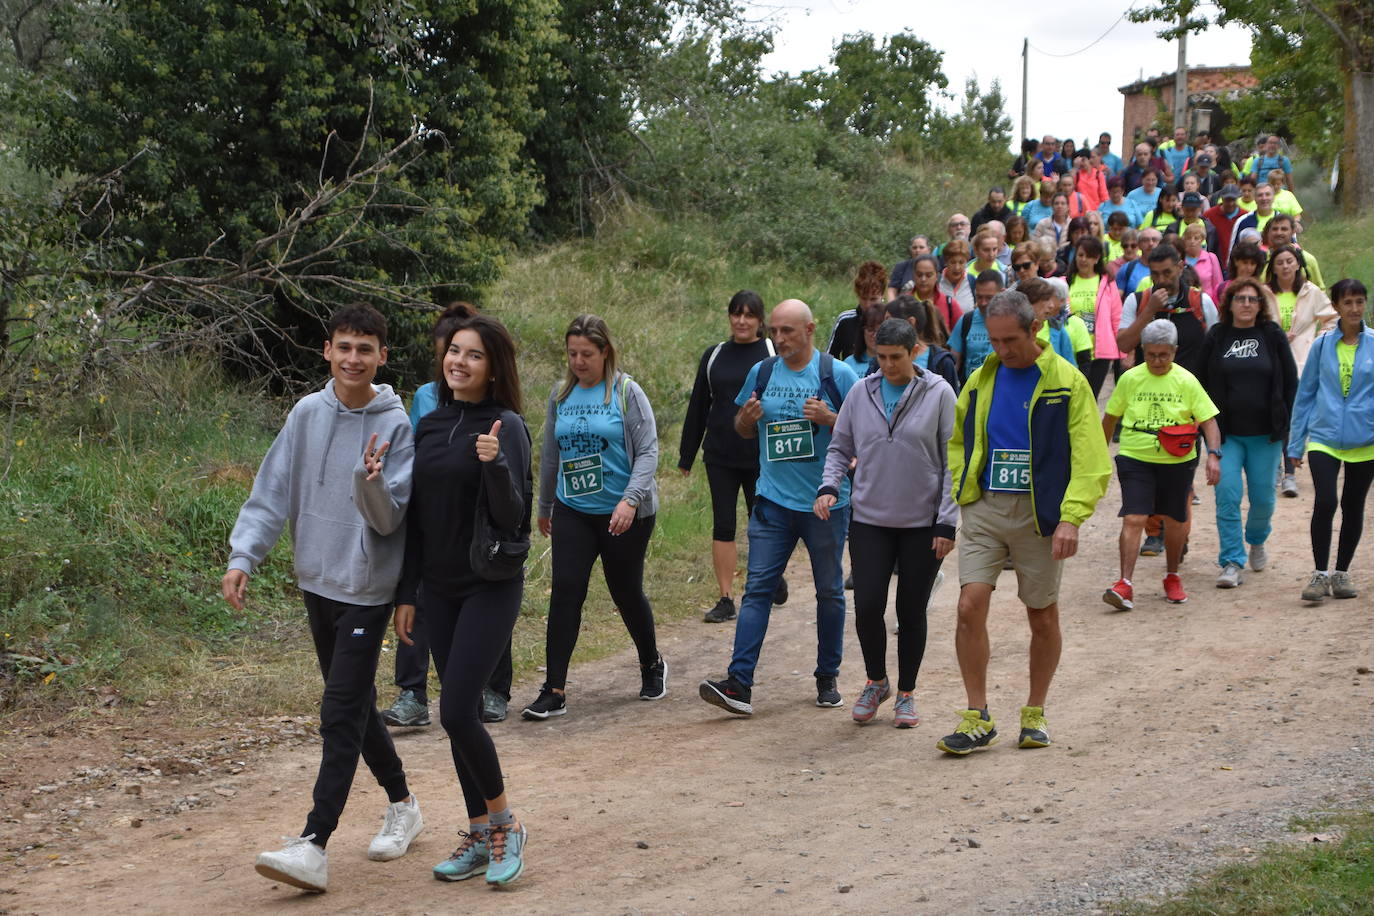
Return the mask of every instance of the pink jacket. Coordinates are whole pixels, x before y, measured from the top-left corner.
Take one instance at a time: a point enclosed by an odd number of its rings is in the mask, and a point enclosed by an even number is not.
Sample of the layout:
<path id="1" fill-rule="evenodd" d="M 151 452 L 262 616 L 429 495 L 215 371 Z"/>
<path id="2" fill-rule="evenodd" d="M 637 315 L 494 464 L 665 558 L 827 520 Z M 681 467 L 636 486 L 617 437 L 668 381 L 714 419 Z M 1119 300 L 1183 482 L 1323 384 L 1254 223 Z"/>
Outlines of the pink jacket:
<path id="1" fill-rule="evenodd" d="M 1094 318 L 1094 357 L 1098 359 L 1117 359 L 1124 355 L 1115 342 L 1121 320 L 1122 302 L 1117 286 L 1111 277 L 1104 275 L 1100 280 L 1096 303 L 1096 310 Z"/>
<path id="2" fill-rule="evenodd" d="M 1198 275 L 1201 290 L 1212 298 L 1214 302 L 1220 302 L 1220 296 L 1224 283 L 1224 279 L 1221 267 L 1216 255 L 1204 250 L 1199 255 L 1196 264 L 1192 265 Z"/>
<path id="3" fill-rule="evenodd" d="M 1103 166 L 1097 170 L 1085 169 L 1078 171 L 1075 175 L 1075 189 L 1087 199 L 1090 209 L 1096 210 L 1104 200 L 1108 199 L 1108 194 L 1105 176 L 1106 170 Z"/>

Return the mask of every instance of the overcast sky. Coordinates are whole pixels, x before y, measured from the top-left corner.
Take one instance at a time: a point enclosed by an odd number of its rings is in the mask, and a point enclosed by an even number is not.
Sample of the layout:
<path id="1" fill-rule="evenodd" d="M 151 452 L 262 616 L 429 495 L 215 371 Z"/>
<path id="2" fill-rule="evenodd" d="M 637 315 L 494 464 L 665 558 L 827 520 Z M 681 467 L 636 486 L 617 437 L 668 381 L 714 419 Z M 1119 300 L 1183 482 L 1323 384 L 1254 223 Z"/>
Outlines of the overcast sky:
<path id="1" fill-rule="evenodd" d="M 961 94 L 966 77 L 976 75 L 985 90 L 995 77 L 1000 80 L 1016 136 L 1021 123 L 1022 39 L 1030 39 L 1028 132 L 1032 136 L 1072 136 L 1079 142 L 1106 129 L 1114 135 L 1114 151 L 1121 154 L 1122 99 L 1118 86 L 1176 70 L 1177 44 L 1154 37 L 1159 25 L 1120 21 L 1106 37 L 1091 46 L 1131 4 L 1118 0 L 1061 0 L 1045 3 L 1005 0 L 983 0 L 979 3 L 909 0 L 763 0 L 746 6 L 758 18 L 774 17 L 776 50 L 764 61 L 767 70 L 794 72 L 828 65 L 834 44 L 846 34 L 865 31 L 879 37 L 907 29 L 943 53 L 943 68 L 952 90 Z M 1189 37 L 1188 60 L 1193 67 L 1249 63 L 1250 40 L 1245 30 L 1232 26 Z M 1075 54 L 1056 59 L 1046 54 Z"/>

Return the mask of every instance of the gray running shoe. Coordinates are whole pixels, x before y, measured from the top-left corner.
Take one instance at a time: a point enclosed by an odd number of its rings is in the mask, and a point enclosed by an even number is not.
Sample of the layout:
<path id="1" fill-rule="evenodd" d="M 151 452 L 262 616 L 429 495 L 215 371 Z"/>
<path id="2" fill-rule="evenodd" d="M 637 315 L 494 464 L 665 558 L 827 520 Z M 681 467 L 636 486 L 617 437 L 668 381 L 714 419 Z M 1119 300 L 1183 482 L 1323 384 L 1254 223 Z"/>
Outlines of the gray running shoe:
<path id="1" fill-rule="evenodd" d="M 894 715 L 893 726 L 899 728 L 909 728 L 916 727 L 920 722 L 913 694 L 899 694 L 894 704 Z"/>
<path id="2" fill-rule="evenodd" d="M 1216 580 L 1216 587 L 1227 589 L 1238 587 L 1243 583 L 1241 567 L 1234 563 L 1227 563 L 1221 571 Z"/>
<path id="3" fill-rule="evenodd" d="M 482 722 L 489 723 L 503 722 L 507 718 L 508 701 L 504 696 L 488 687 L 483 689 L 482 706 L 480 717 Z"/>
<path id="4" fill-rule="evenodd" d="M 1147 536 L 1142 544 L 1139 553 L 1140 556 L 1152 557 L 1161 555 L 1165 549 L 1164 540 L 1162 536 Z"/>
<path id="5" fill-rule="evenodd" d="M 1330 577 L 1330 592 L 1333 597 L 1339 599 L 1356 598 L 1358 593 L 1348 571 L 1334 570 Z"/>
<path id="6" fill-rule="evenodd" d="M 1281 477 L 1280 484 L 1280 492 L 1285 497 L 1294 498 L 1299 495 L 1299 487 L 1295 475 L 1289 474 L 1285 474 Z"/>
<path id="7" fill-rule="evenodd" d="M 865 723 L 871 720 L 875 715 L 880 705 L 890 696 L 891 690 L 889 681 L 885 679 L 881 682 L 867 681 L 852 709 L 852 716 L 855 722 Z"/>
<path id="8" fill-rule="evenodd" d="M 418 727 L 431 725 L 431 721 L 427 704 L 421 702 L 414 690 L 403 690 L 391 707 L 382 713 L 382 718 L 386 724 L 399 727 Z"/>
<path id="9" fill-rule="evenodd" d="M 1325 574 L 1319 571 L 1314 571 L 1309 582 L 1301 594 L 1302 600 L 1312 602 L 1321 602 L 1327 595 L 1331 594 L 1331 585 L 1330 578 Z"/>
<path id="10" fill-rule="evenodd" d="M 835 676 L 816 676 L 817 693 L 816 706 L 826 708 L 838 708 L 844 705 L 842 698 L 837 689 Z"/>
<path id="11" fill-rule="evenodd" d="M 1249 562 L 1251 569 L 1255 571 L 1263 571 L 1268 565 L 1269 559 L 1267 554 L 1267 550 L 1264 544 L 1252 545 L 1250 549 Z"/>

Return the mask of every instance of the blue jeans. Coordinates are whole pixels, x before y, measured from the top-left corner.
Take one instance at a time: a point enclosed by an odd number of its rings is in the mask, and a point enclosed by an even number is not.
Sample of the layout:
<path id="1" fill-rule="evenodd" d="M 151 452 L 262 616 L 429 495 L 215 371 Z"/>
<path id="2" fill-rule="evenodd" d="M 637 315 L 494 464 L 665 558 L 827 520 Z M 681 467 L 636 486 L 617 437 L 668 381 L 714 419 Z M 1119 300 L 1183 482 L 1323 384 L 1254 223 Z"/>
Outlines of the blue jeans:
<path id="1" fill-rule="evenodd" d="M 828 522 L 809 512 L 794 511 L 757 496 L 748 526 L 749 552 L 746 588 L 741 600 L 735 633 L 734 652 L 728 673 L 744 686 L 751 686 L 770 617 L 772 597 L 798 540 L 804 541 L 810 556 L 815 587 L 818 642 L 816 676 L 838 676 L 842 656 L 845 616 L 842 557 L 851 509 L 831 509 Z"/>
<path id="2" fill-rule="evenodd" d="M 1271 521 L 1276 502 L 1275 479 L 1284 443 L 1271 441 L 1267 436 L 1243 436 L 1229 435 L 1225 440 L 1220 466 L 1220 479 L 1216 489 L 1216 522 L 1220 544 L 1218 564 L 1223 567 L 1230 562 L 1243 567 L 1247 559 L 1246 544 L 1263 545 L 1272 531 Z M 1243 527 L 1241 508 L 1243 489 L 1248 491 L 1249 513 Z M 1242 470 L 1246 480 L 1242 484 Z"/>

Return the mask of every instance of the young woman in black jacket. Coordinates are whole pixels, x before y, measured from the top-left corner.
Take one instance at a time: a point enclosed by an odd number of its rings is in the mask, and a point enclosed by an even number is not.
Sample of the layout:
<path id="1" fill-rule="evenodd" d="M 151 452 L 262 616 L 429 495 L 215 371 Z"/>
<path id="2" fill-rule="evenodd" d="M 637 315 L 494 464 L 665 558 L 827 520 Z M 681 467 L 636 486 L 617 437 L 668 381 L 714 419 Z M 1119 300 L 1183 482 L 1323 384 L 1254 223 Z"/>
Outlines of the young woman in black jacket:
<path id="1" fill-rule="evenodd" d="M 1253 278 L 1232 281 L 1220 303 L 1218 323 L 1208 330 L 1201 349 L 1199 380 L 1219 411 L 1218 422 L 1223 441 L 1219 483 L 1216 488 L 1216 520 L 1220 544 L 1218 588 L 1232 588 L 1242 584 L 1242 572 L 1247 562 L 1255 572 L 1267 567 L 1266 543 L 1276 500 L 1274 484 L 1287 435 L 1298 383 L 1297 366 L 1284 330 L 1276 322 L 1263 287 Z M 1249 516 L 1242 525 L 1241 502 L 1244 488 L 1249 490 Z"/>
<path id="2" fill-rule="evenodd" d="M 735 544 L 738 499 L 742 491 L 747 513 L 752 511 L 756 484 L 759 473 L 758 443 L 742 439 L 734 429 L 734 418 L 737 411 L 734 400 L 752 367 L 775 351 L 766 334 L 764 308 L 760 295 L 750 290 L 741 290 L 731 298 L 728 307 L 731 338 L 707 348 L 702 355 L 682 428 L 678 467 L 683 476 L 689 476 L 698 450 L 702 449 L 713 512 L 712 563 L 719 590 L 719 602 L 704 614 L 705 622 L 725 622 L 738 615 L 731 590 L 738 560 Z M 786 582 L 781 581 L 773 603 L 786 601 Z"/>
<path id="3" fill-rule="evenodd" d="M 493 582 L 479 574 L 469 561 L 480 491 L 491 526 L 515 539 L 530 537 L 533 493 L 530 438 L 521 414 L 521 394 L 513 338 L 498 320 L 481 314 L 458 320 L 446 343 L 438 380 L 439 408 L 422 418 L 416 431 L 412 498 L 408 515 L 406 552 L 396 611 L 397 636 L 408 644 L 417 602 L 422 606 L 441 686 L 441 716 L 471 823 L 453 854 L 433 869 L 436 879 L 458 881 L 485 872 L 488 884 L 504 885 L 521 874 L 526 832 L 509 809 L 499 758 L 480 715 L 482 691 L 511 638 L 523 595 L 523 574 Z"/>

